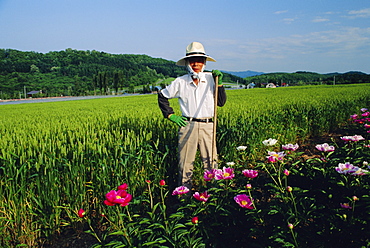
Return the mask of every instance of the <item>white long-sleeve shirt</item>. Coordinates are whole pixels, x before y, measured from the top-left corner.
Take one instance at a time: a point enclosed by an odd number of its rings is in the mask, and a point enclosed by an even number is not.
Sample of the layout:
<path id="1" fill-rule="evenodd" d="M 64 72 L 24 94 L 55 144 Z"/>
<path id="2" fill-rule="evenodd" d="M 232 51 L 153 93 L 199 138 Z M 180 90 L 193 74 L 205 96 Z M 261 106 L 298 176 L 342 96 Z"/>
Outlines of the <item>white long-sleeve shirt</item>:
<path id="1" fill-rule="evenodd" d="M 173 82 L 160 92 L 164 95 L 163 96 L 169 99 L 172 98 L 178 98 L 181 111 L 183 116 L 197 118 L 212 118 L 214 115 L 214 87 L 215 83 L 213 78 L 212 73 L 203 73 L 205 72 L 199 74 L 200 78 L 198 85 L 195 84 L 189 74 L 176 78 Z"/>

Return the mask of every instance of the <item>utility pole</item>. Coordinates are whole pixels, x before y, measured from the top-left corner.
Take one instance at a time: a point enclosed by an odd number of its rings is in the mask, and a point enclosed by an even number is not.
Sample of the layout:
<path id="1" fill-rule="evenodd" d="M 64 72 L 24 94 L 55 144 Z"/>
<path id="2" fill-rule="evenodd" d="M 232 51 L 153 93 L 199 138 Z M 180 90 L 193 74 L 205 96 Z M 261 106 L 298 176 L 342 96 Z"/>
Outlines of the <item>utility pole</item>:
<path id="1" fill-rule="evenodd" d="M 335 85 L 335 75 L 334 78 L 333 85 Z"/>
<path id="2" fill-rule="evenodd" d="M 26 100 L 27 95 L 26 97 L 26 86 L 24 86 L 24 97 Z"/>

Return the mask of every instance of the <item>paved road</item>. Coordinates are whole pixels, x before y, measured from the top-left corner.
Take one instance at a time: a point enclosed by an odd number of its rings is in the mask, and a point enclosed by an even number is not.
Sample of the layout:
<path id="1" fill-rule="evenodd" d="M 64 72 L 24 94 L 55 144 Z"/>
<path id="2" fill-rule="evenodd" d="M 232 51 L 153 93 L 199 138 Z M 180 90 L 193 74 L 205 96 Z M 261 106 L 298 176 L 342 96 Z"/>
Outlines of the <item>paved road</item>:
<path id="1" fill-rule="evenodd" d="M 93 96 L 89 96 L 69 97 L 56 97 L 44 98 L 26 99 L 22 99 L 4 100 L 0 100 L 0 105 L 16 104 L 31 103 L 50 102 L 64 101 L 79 100 L 95 99 L 100 98 L 120 97 L 134 95 L 139 95 L 137 94 L 125 94 L 123 95 L 109 95 Z"/>
<path id="2" fill-rule="evenodd" d="M 109 95 L 89 96 L 69 97 L 68 96 L 64 97 L 54 97 L 46 98 L 22 99 L 2 100 L 0 100 L 0 105 L 16 104 L 31 103 L 50 102 L 64 101 L 79 100 L 95 99 L 100 98 L 120 97 L 136 95 L 142 95 L 140 94 L 124 94 L 122 95 Z M 234 88 L 228 88 L 225 90 L 231 90 Z"/>

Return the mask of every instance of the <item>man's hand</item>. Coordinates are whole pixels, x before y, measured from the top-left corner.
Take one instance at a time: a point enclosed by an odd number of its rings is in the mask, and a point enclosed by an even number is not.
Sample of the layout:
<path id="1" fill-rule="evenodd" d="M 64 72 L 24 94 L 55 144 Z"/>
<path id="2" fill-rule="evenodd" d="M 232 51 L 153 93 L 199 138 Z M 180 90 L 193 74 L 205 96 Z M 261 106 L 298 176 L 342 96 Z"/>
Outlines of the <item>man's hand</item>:
<path id="1" fill-rule="evenodd" d="M 177 116 L 177 115 L 172 114 L 169 116 L 169 120 L 170 120 L 175 123 L 180 127 L 183 127 L 187 125 L 186 118 L 181 116 Z"/>
<path id="2" fill-rule="evenodd" d="M 222 85 L 222 81 L 223 75 L 219 70 L 212 70 L 212 73 L 213 77 L 219 76 L 218 77 L 218 85 L 220 86 Z"/>

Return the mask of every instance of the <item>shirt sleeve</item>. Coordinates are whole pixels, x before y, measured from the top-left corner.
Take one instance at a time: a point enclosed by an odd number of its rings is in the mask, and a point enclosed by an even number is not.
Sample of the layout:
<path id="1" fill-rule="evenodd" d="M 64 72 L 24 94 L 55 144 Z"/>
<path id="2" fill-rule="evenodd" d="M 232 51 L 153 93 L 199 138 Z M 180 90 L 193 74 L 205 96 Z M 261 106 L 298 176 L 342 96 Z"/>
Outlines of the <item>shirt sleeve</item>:
<path id="1" fill-rule="evenodd" d="M 178 96 L 179 90 L 179 82 L 180 82 L 179 78 L 177 78 L 169 85 L 163 89 L 161 91 L 163 96 L 167 98 L 168 99 L 180 97 Z"/>
<path id="2" fill-rule="evenodd" d="M 226 96 L 226 92 L 224 87 L 222 86 L 220 87 L 218 87 L 218 93 L 217 106 L 221 107 L 225 105 L 227 97 Z"/>
<path id="3" fill-rule="evenodd" d="M 167 118 L 170 114 L 174 114 L 173 108 L 171 107 L 170 106 L 168 98 L 167 98 L 163 95 L 161 91 L 158 94 L 158 103 L 159 107 L 161 110 L 164 117 Z"/>

